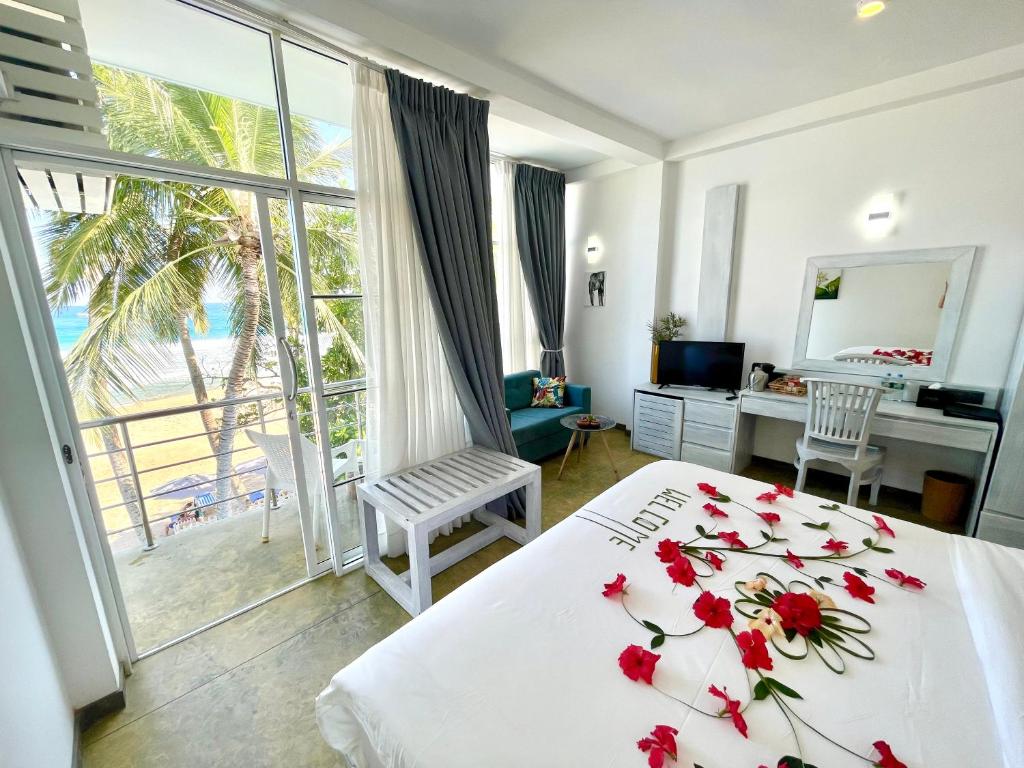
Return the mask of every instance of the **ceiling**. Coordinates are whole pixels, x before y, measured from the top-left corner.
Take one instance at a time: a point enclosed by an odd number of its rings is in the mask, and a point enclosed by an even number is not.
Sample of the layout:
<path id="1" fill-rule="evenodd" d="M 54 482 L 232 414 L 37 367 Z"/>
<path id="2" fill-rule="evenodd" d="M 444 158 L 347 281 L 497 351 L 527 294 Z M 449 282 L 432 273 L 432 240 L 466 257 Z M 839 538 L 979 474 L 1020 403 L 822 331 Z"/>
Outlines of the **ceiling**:
<path id="1" fill-rule="evenodd" d="M 488 125 L 491 150 L 509 157 L 561 170 L 569 170 L 606 159 L 606 155 L 584 147 L 564 141 L 538 130 L 503 118 L 490 113 Z"/>
<path id="2" fill-rule="evenodd" d="M 568 93 L 667 140 L 684 137 L 1024 42 L 1024 2 L 1020 0 L 892 0 L 887 11 L 869 21 L 855 18 L 855 0 L 551 0 L 505 2 L 473 0 L 375 0 L 372 6 L 437 38 L 547 82 Z"/>

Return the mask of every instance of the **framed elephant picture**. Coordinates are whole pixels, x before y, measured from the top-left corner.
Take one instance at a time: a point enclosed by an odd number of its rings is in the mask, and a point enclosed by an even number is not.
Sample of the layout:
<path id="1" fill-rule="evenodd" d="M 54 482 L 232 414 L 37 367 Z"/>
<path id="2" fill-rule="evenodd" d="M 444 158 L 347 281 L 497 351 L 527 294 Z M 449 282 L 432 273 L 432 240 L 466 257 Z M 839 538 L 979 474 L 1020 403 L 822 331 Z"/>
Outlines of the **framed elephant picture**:
<path id="1" fill-rule="evenodd" d="M 585 301 L 587 307 L 598 308 L 605 306 L 606 283 L 606 270 L 585 273 L 586 277 L 585 285 L 587 292 Z"/>

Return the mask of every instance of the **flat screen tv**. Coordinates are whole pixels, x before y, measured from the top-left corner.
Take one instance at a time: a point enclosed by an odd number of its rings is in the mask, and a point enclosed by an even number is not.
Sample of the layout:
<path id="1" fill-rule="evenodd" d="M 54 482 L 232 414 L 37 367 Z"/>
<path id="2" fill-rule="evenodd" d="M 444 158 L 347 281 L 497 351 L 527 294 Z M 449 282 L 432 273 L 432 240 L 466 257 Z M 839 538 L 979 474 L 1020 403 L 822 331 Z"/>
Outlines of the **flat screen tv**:
<path id="1" fill-rule="evenodd" d="M 745 343 L 686 341 L 664 341 L 659 343 L 658 372 L 658 383 L 662 386 L 674 385 L 700 387 L 715 389 L 736 390 L 742 387 Z"/>

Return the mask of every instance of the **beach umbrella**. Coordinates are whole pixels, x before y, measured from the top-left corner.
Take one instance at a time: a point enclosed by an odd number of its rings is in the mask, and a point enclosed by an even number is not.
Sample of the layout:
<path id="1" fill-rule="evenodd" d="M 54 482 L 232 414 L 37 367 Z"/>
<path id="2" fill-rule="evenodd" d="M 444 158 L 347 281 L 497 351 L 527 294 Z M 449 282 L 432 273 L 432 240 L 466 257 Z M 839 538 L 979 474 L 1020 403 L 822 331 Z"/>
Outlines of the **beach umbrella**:
<path id="1" fill-rule="evenodd" d="M 237 464 L 234 468 L 235 472 L 240 475 L 249 474 L 265 474 L 267 469 L 267 463 L 266 458 L 261 457 Z"/>
<path id="2" fill-rule="evenodd" d="M 211 493 L 215 491 L 215 483 L 209 475 L 201 474 L 191 474 L 172 480 L 159 486 L 152 491 L 151 495 L 163 499 L 190 499 L 205 493 Z"/>

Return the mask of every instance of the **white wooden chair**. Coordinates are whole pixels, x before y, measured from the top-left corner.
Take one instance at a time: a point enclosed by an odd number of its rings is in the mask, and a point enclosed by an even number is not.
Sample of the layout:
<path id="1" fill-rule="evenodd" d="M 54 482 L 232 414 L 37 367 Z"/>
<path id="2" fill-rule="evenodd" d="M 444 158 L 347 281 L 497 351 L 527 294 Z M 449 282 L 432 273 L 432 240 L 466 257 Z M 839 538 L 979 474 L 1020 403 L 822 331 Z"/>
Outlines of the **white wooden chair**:
<path id="1" fill-rule="evenodd" d="M 269 525 L 271 508 L 276 506 L 276 490 L 296 491 L 296 486 L 290 445 L 288 435 L 267 434 L 248 428 L 245 432 L 251 442 L 262 450 L 267 460 L 262 537 L 264 543 L 269 542 Z M 319 458 L 316 444 L 302 436 L 302 457 L 307 487 L 313 511 L 314 539 L 319 542 L 326 516 L 326 506 L 319 471 Z M 362 456 L 362 440 L 352 440 L 332 450 L 332 477 L 336 478 L 344 472 L 358 472 Z"/>
<path id="2" fill-rule="evenodd" d="M 914 365 L 911 361 L 903 359 L 881 355 L 877 355 L 861 353 L 839 353 L 834 356 L 834 360 L 842 362 L 856 362 L 877 365 L 906 366 Z"/>
<path id="3" fill-rule="evenodd" d="M 804 436 L 796 443 L 797 455 L 795 465 L 798 471 L 796 489 L 803 491 L 808 465 L 812 461 L 824 461 L 839 464 L 851 473 L 847 504 L 856 507 L 861 484 L 871 484 L 870 505 L 877 504 L 886 449 L 868 445 L 871 424 L 883 391 L 881 387 L 814 378 L 803 379 L 808 388 L 808 408 Z"/>

